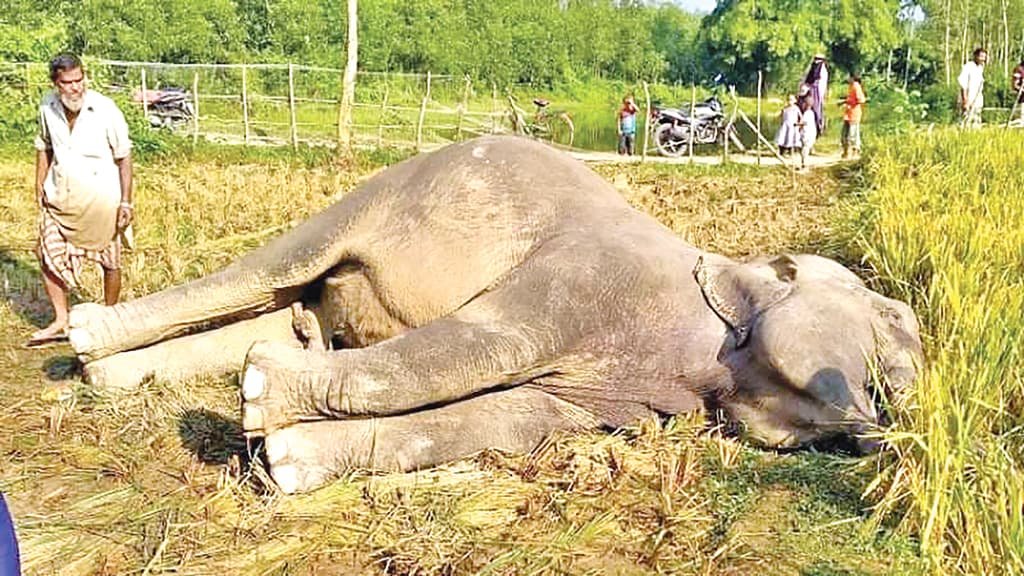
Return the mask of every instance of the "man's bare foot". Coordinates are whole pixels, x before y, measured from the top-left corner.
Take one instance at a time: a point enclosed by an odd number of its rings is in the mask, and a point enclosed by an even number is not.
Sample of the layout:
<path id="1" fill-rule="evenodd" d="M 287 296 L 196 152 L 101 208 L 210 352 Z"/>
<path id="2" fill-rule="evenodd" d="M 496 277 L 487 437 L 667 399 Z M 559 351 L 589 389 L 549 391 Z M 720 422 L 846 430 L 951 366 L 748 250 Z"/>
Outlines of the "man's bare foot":
<path id="1" fill-rule="evenodd" d="M 25 345 L 27 347 L 35 347 L 56 342 L 67 340 L 67 322 L 56 320 L 46 327 L 33 333 Z"/>

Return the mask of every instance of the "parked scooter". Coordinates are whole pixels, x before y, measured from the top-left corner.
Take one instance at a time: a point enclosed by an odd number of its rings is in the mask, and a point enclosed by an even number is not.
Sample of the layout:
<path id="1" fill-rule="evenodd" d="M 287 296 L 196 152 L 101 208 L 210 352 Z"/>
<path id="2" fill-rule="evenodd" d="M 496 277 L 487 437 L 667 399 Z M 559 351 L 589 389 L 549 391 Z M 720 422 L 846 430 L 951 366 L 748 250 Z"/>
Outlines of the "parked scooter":
<path id="1" fill-rule="evenodd" d="M 190 93 L 181 87 L 168 87 L 157 90 L 146 90 L 144 96 L 141 90 L 136 90 L 133 95 L 133 101 L 141 103 L 145 97 L 147 108 L 147 119 L 153 127 L 173 128 L 178 125 L 191 121 L 194 116 L 194 108 L 190 99 Z"/>
<path id="2" fill-rule="evenodd" d="M 651 124 L 654 128 L 653 134 L 656 148 L 661 155 L 673 157 L 682 155 L 688 148 L 692 139 L 693 145 L 716 144 L 724 144 L 727 137 L 738 143 L 734 127 L 728 123 L 724 113 L 724 107 L 718 97 L 718 89 L 722 82 L 722 76 L 718 75 L 712 80 L 716 90 L 709 98 L 693 106 L 692 118 L 689 105 L 676 108 L 662 108 L 656 105 L 652 106 Z"/>

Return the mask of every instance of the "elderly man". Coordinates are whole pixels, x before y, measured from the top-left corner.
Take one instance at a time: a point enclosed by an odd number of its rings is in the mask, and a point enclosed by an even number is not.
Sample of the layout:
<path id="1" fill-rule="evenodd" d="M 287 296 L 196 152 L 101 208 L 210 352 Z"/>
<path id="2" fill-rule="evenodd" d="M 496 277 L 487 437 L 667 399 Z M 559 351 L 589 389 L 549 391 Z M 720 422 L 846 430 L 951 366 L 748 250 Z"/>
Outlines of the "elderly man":
<path id="1" fill-rule="evenodd" d="M 50 65 L 50 77 L 56 89 L 43 98 L 39 111 L 39 130 L 36 140 L 36 192 L 41 212 L 37 253 L 41 265 L 44 288 L 54 310 L 54 322 L 32 335 L 27 345 L 35 347 L 65 339 L 68 325 L 68 291 L 78 286 L 80 272 L 85 261 L 95 262 L 103 268 L 105 304 L 112 305 L 118 301 L 121 284 L 120 264 L 123 233 L 132 220 L 132 177 L 131 144 L 124 116 L 112 100 L 86 87 L 84 69 L 77 55 L 64 53 L 54 58 Z"/>
<path id="2" fill-rule="evenodd" d="M 958 78 L 960 90 L 958 101 L 962 115 L 962 127 L 979 127 L 982 122 L 982 112 L 984 103 L 983 90 L 984 83 L 983 72 L 987 59 L 987 51 L 981 47 L 974 50 L 972 60 L 964 64 Z"/>

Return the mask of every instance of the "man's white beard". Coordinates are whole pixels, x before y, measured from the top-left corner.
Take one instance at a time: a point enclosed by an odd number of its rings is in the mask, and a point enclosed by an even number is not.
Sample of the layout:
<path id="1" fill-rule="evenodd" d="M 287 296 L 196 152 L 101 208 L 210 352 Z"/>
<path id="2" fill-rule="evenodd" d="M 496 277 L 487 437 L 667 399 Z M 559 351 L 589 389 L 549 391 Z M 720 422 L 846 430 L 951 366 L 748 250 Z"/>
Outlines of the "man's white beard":
<path id="1" fill-rule="evenodd" d="M 72 113 L 76 113 L 80 111 L 84 104 L 84 93 L 76 97 L 64 94 L 60 94 L 60 98 L 61 102 L 66 109 Z"/>

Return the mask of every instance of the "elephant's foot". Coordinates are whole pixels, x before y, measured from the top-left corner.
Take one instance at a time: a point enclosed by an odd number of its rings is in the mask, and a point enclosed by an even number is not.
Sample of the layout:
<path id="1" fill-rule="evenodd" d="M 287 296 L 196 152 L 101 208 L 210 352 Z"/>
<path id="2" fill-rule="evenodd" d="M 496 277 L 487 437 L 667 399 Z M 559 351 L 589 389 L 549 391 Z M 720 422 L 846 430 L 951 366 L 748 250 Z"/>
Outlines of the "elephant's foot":
<path id="1" fill-rule="evenodd" d="M 277 430 L 301 421 L 318 420 L 326 417 L 316 399 L 325 405 L 327 392 L 326 377 L 329 373 L 327 353 L 302 350 L 272 342 L 261 341 L 252 345 L 246 357 L 241 383 L 243 400 L 242 413 L 243 430 L 250 436 L 266 436 Z"/>
<path id="2" fill-rule="evenodd" d="M 106 349 L 109 344 L 111 331 L 108 325 L 108 321 L 111 315 L 111 311 L 114 307 L 103 306 L 95 303 L 82 303 L 71 308 L 69 315 L 69 340 L 74 350 L 79 357 L 89 360 L 101 357 L 101 352 Z"/>
<path id="3" fill-rule="evenodd" d="M 346 447 L 337 445 L 331 441 L 334 434 L 330 428 L 331 424 L 343 424 L 347 423 L 319 422 L 297 424 L 271 433 L 265 439 L 264 443 L 267 463 L 270 475 L 281 490 L 288 494 L 311 491 L 325 484 L 339 475 L 344 469 L 344 463 L 337 452 Z"/>

